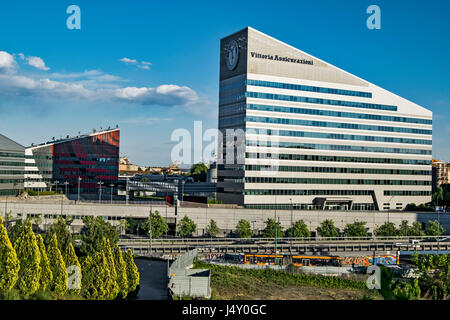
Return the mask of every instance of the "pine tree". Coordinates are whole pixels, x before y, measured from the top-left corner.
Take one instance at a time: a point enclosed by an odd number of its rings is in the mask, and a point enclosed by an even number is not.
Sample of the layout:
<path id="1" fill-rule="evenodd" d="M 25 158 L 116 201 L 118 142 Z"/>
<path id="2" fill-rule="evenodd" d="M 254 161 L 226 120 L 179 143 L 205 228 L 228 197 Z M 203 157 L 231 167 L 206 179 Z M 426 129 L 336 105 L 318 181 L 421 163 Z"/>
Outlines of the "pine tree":
<path id="1" fill-rule="evenodd" d="M 44 291 L 49 287 L 52 282 L 53 277 L 51 269 L 49 260 L 47 255 L 47 251 L 45 247 L 43 239 L 41 235 L 36 236 L 41 256 L 41 260 L 40 264 L 41 268 L 40 285 L 40 289 Z"/>
<path id="2" fill-rule="evenodd" d="M 110 271 L 107 260 L 103 251 L 99 251 L 94 254 L 92 271 L 93 273 L 93 286 L 97 292 L 97 299 L 104 300 L 108 300 L 111 295 L 110 291 L 111 287 L 110 282 L 111 284 L 111 278 Z"/>
<path id="3" fill-rule="evenodd" d="M 116 298 L 119 292 L 119 286 L 117 282 L 117 276 L 114 258 L 109 240 L 107 238 L 103 238 L 102 252 L 103 251 L 104 252 L 108 267 L 109 267 L 110 276 L 109 287 L 109 295 L 108 299 L 112 300 Z"/>
<path id="4" fill-rule="evenodd" d="M 98 299 L 99 294 L 97 289 L 95 285 L 95 280 L 97 277 L 94 272 L 94 262 L 91 256 L 86 256 L 82 264 L 82 282 L 81 295 L 85 298 L 89 300 L 93 300 Z"/>
<path id="5" fill-rule="evenodd" d="M 26 226 L 15 243 L 15 250 L 20 263 L 19 277 L 16 285 L 22 295 L 31 295 L 39 289 L 40 285 L 41 267 L 40 268 L 41 257 L 39 247 L 34 233 L 32 230 L 31 222 L 28 222 Z"/>
<path id="6" fill-rule="evenodd" d="M 133 255 L 130 249 L 128 249 L 125 255 L 124 259 L 126 264 L 126 268 L 128 284 L 128 294 L 135 294 L 137 288 L 139 284 L 139 274 L 138 269 L 134 261 L 133 256 Z"/>
<path id="7" fill-rule="evenodd" d="M 81 266 L 77 257 L 72 243 L 71 242 L 67 244 L 66 250 L 64 256 L 64 260 L 66 267 L 67 268 L 68 268 L 72 266 L 78 267 L 81 272 Z M 81 290 L 79 289 L 71 289 L 70 292 L 74 294 L 79 295 Z M 75 271 L 71 271 L 71 274 L 67 276 L 69 277 L 75 273 L 77 271 L 73 270 Z M 82 275 L 80 272 L 80 276 L 82 277 Z M 71 283 L 74 284 L 74 282 Z"/>
<path id="8" fill-rule="evenodd" d="M 115 262 L 117 278 L 117 281 L 119 288 L 118 298 L 123 299 L 127 298 L 128 290 L 128 284 L 126 268 L 126 264 L 123 258 L 123 257 L 122 253 L 118 245 L 116 245 L 113 249 L 114 258 Z"/>
<path id="9" fill-rule="evenodd" d="M 20 267 L 20 263 L 18 259 L 15 251 L 12 245 L 8 236 L 6 228 L 3 225 L 3 221 L 0 215 L 0 291 L 8 291 L 12 289 L 16 283 L 18 279 L 18 275 Z"/>
<path id="10" fill-rule="evenodd" d="M 67 291 L 67 279 L 68 279 L 66 267 L 62 256 L 58 246 L 56 234 L 53 234 L 52 238 L 51 238 L 47 249 L 47 253 L 50 263 L 50 265 L 53 276 L 52 282 L 50 287 L 53 292 L 59 296 L 64 295 Z"/>

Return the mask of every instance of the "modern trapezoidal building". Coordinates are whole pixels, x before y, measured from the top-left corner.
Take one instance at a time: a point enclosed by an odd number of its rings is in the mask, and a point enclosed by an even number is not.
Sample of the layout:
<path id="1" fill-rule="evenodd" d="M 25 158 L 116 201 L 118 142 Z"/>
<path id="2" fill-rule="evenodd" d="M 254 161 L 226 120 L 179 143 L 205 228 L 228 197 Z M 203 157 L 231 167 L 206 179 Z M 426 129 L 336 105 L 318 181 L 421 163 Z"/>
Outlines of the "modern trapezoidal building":
<path id="1" fill-rule="evenodd" d="M 432 119 L 432 112 L 420 106 L 256 30 L 249 27 L 221 39 L 220 64 L 219 128 L 225 139 L 227 130 L 245 129 L 245 145 L 241 147 L 234 143 L 234 158 L 243 160 L 239 163 L 226 163 L 226 149 L 219 159 L 223 160 L 218 171 L 218 198 L 225 203 L 235 203 L 249 208 L 282 209 L 329 209 L 374 210 L 403 209 L 408 203 L 425 203 L 431 201 Z"/>
<path id="2" fill-rule="evenodd" d="M 118 178 L 119 160 L 120 134 L 120 129 L 116 128 L 88 134 L 45 143 L 37 146 L 28 147 L 25 151 L 25 188 L 29 190 L 42 191 L 47 190 L 57 182 L 59 190 L 64 190 L 65 186 L 64 183 L 67 182 L 68 193 L 77 193 L 79 184 L 81 193 L 96 193 L 99 187 L 98 182 L 103 182 L 102 188 L 108 188 L 110 183 L 117 183 Z"/>

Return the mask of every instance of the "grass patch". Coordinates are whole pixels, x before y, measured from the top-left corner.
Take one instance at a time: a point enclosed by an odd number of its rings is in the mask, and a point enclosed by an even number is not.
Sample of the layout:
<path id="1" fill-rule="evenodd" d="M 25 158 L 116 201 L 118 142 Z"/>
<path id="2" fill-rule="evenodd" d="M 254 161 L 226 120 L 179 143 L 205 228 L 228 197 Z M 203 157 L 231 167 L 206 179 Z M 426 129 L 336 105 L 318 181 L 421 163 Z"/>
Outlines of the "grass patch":
<path id="1" fill-rule="evenodd" d="M 343 278 L 332 276 L 311 275 L 303 274 L 295 274 L 284 271 L 277 271 L 270 269 L 247 269 L 231 266 L 223 266 L 211 264 L 200 261 L 196 261 L 193 268 L 211 269 L 211 281 L 212 299 L 321 299 L 379 299 L 380 297 L 376 291 L 369 291 L 364 281 Z"/>

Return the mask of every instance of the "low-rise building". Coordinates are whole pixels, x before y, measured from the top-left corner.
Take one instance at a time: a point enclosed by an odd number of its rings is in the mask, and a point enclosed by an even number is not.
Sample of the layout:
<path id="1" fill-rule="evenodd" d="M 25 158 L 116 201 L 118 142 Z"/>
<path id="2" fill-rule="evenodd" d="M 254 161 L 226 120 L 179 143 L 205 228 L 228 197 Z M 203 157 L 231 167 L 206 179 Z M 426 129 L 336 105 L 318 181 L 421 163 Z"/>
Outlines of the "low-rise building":
<path id="1" fill-rule="evenodd" d="M 1 134 L 0 135 L 0 196 L 6 196 L 17 195 L 20 189 L 24 188 L 25 147 Z"/>

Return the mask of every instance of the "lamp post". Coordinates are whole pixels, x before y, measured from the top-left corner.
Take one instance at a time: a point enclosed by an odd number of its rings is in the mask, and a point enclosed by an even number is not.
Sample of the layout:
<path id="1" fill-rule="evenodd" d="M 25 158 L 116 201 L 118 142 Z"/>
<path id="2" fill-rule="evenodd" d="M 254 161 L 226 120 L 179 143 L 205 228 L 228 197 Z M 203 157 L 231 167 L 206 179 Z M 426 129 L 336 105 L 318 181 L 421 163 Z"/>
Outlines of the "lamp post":
<path id="1" fill-rule="evenodd" d="M 82 180 L 80 176 L 78 178 L 78 195 L 77 200 L 79 203 L 80 199 L 80 184 L 81 180 Z"/>
<path id="2" fill-rule="evenodd" d="M 111 190 L 111 205 L 113 201 L 113 190 L 114 184 L 110 184 Z"/>
<path id="3" fill-rule="evenodd" d="M 291 206 L 291 229 L 293 225 L 293 207 L 292 198 L 288 199 L 290 200 Z"/>
<path id="4" fill-rule="evenodd" d="M 183 205 L 184 195 L 184 185 L 185 181 L 183 178 L 182 183 L 182 189 L 181 202 L 181 206 Z"/>
<path id="5" fill-rule="evenodd" d="M 59 183 L 59 181 L 54 181 L 55 188 L 55 192 L 57 195 L 58 191 L 58 188 L 57 187 Z"/>
<path id="6" fill-rule="evenodd" d="M 67 197 L 67 187 L 69 183 L 70 182 L 65 181 L 64 183 L 65 187 L 65 194 Z"/>
<path id="7" fill-rule="evenodd" d="M 99 186 L 99 203 L 101 203 L 101 197 L 102 189 L 102 185 L 105 183 L 101 181 L 97 182 L 97 183 Z"/>

